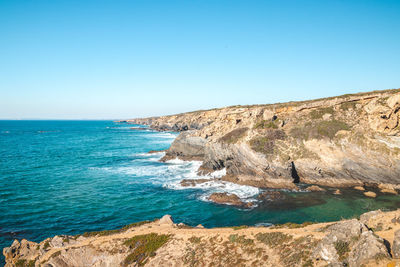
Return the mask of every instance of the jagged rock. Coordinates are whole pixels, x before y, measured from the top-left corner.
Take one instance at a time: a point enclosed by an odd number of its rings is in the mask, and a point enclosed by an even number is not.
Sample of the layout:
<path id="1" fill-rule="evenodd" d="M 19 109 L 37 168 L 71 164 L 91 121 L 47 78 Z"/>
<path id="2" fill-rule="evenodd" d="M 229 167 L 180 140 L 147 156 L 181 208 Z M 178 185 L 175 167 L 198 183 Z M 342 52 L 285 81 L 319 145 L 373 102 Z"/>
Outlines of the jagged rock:
<path id="1" fill-rule="evenodd" d="M 393 243 L 392 250 L 393 257 L 399 259 L 400 257 L 400 230 L 397 230 L 394 234 L 394 239 Z"/>
<path id="2" fill-rule="evenodd" d="M 338 244 L 343 244 L 349 246 L 352 241 L 360 236 L 363 232 L 368 231 L 368 228 L 357 220 L 353 218 L 353 220 L 346 221 L 337 223 L 327 228 L 328 235 L 323 238 L 318 244 L 313 252 L 314 258 L 320 258 L 331 263 L 335 264 L 341 261 L 343 256 L 338 249 Z"/>
<path id="3" fill-rule="evenodd" d="M 253 206 L 253 204 L 252 203 L 244 202 L 236 195 L 235 194 L 221 193 L 214 193 L 210 195 L 208 199 L 216 203 L 221 204 L 233 205 L 234 206 L 249 208 Z"/>
<path id="4" fill-rule="evenodd" d="M 371 191 L 366 191 L 368 192 L 364 192 L 364 195 L 368 197 L 375 198 L 376 197 L 376 193 Z"/>
<path id="5" fill-rule="evenodd" d="M 308 191 L 315 192 L 325 192 L 326 190 L 318 186 L 314 185 L 312 186 L 310 186 L 306 188 Z"/>
<path id="6" fill-rule="evenodd" d="M 198 224 L 196 227 L 197 228 L 202 229 L 206 228 L 201 224 Z"/>
<path id="7" fill-rule="evenodd" d="M 173 225 L 174 223 L 172 219 L 171 215 L 165 215 L 159 220 L 159 224 L 162 225 Z"/>
<path id="8" fill-rule="evenodd" d="M 383 239 L 377 236 L 371 231 L 367 231 L 362 233 L 359 240 L 356 243 L 351 251 L 348 259 L 349 267 L 357 267 L 372 260 L 379 260 L 383 258 L 390 258 L 387 248 L 384 243 Z"/>

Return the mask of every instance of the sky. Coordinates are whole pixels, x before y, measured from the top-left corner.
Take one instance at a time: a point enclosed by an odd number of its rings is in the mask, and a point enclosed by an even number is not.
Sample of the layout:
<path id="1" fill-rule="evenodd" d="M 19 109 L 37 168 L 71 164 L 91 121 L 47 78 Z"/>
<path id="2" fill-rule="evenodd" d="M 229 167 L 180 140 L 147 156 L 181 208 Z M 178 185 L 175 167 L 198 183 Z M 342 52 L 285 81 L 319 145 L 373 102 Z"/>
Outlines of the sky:
<path id="1" fill-rule="evenodd" d="M 303 100 L 372 90 L 400 88 L 400 0 L 357 1 L 347 0 L 302 1 L 210 0 L 162 1 L 76 0 L 0 0 L 0 119 L 121 119 L 171 114 L 189 111 L 234 105 L 259 104 Z"/>

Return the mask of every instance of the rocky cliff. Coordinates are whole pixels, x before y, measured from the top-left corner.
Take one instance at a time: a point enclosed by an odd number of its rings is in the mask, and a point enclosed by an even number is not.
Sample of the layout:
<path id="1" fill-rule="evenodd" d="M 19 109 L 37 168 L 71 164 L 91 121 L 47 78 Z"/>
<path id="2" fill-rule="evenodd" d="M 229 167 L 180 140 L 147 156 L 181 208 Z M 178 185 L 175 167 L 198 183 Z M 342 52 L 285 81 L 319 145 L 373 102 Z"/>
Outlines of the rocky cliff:
<path id="1" fill-rule="evenodd" d="M 165 159 L 177 157 L 184 159 L 199 159 L 204 162 L 199 171 L 205 173 L 226 168 L 226 176 L 222 178 L 235 183 L 267 188 L 295 188 L 298 182 L 338 187 L 364 185 L 375 185 L 392 190 L 400 187 L 400 89 L 394 89 L 305 101 L 274 104 L 269 105 L 237 106 L 158 117 L 128 120 L 127 123 L 148 125 L 152 128 L 161 131 L 178 131 L 182 132 L 166 153 Z"/>
<path id="2" fill-rule="evenodd" d="M 300 225 L 291 223 L 269 227 L 244 227 L 204 229 L 204 227 L 190 227 L 183 224 L 175 224 L 169 215 L 153 222 L 136 223 L 117 230 L 85 233 L 77 236 L 56 236 L 37 243 L 24 240 L 15 240 L 11 246 L 3 250 L 6 260 L 6 267 L 17 266 L 41 266 L 45 267 L 74 266 L 227 266 L 348 266 L 352 267 L 367 266 L 400 266 L 400 210 L 389 212 L 374 211 L 361 215 L 359 219 L 345 220 L 339 222 L 314 224 L 306 223 Z"/>

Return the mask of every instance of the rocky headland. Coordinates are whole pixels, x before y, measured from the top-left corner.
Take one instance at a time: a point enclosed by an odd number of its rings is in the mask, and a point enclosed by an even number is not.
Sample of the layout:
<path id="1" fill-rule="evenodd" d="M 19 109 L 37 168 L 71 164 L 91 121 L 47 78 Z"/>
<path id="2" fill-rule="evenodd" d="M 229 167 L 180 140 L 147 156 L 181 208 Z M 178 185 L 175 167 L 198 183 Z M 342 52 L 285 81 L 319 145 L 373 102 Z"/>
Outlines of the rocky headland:
<path id="1" fill-rule="evenodd" d="M 166 152 L 163 161 L 177 157 L 186 160 L 201 160 L 204 164 L 198 169 L 201 175 L 226 168 L 226 175 L 221 179 L 239 184 L 255 186 L 261 188 L 276 188 L 297 189 L 297 183 L 301 183 L 333 187 L 375 187 L 380 191 L 395 194 L 400 187 L 400 89 L 393 89 L 333 97 L 307 101 L 247 106 L 237 106 L 208 110 L 191 112 L 174 115 L 127 120 L 126 123 L 147 125 L 156 130 L 163 131 L 177 131 L 181 132 Z M 369 192 L 365 194 L 374 197 Z"/>
<path id="2" fill-rule="evenodd" d="M 58 266 L 198 266 L 348 266 L 353 267 L 366 266 L 400 266 L 400 210 L 388 212 L 378 211 L 367 212 L 358 218 L 327 223 L 310 223 L 296 224 L 290 223 L 268 227 L 250 227 L 244 226 L 206 229 L 200 226 L 191 227 L 181 223 L 177 224 L 167 215 L 158 220 L 133 224 L 117 230 L 84 233 L 76 236 L 61 235 L 46 239 L 39 243 L 23 240 L 15 240 L 10 247 L 2 249 L 6 260 L 6 267 L 17 266 L 41 266 L 45 267 Z"/>

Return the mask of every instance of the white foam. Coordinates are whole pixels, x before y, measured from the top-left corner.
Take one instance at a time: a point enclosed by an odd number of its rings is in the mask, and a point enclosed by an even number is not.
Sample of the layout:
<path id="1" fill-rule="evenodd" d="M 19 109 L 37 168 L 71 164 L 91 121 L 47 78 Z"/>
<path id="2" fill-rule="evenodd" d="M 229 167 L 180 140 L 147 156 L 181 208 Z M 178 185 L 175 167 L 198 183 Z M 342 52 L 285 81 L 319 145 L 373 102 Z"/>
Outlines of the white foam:
<path id="1" fill-rule="evenodd" d="M 199 190 L 200 194 L 197 195 L 198 199 L 209 202 L 208 197 L 213 193 L 222 193 L 224 192 L 237 195 L 243 202 L 256 202 L 255 196 L 259 194 L 259 189 L 251 186 L 241 185 L 217 179 L 226 175 L 226 170 L 225 168 L 206 175 L 198 175 L 197 172 L 202 163 L 201 161 L 185 161 L 177 158 L 168 161 L 164 164 L 158 164 L 150 166 L 129 166 L 94 168 L 89 169 L 107 171 L 132 176 L 132 179 L 141 179 L 140 182 L 149 182 L 153 184 L 160 185 L 166 188 L 174 190 Z M 161 157 L 165 155 L 165 151 L 151 154 L 145 153 L 133 155 L 140 157 L 137 159 L 132 160 L 134 161 L 151 162 L 158 161 Z M 185 179 L 208 179 L 209 181 L 185 187 L 180 184 L 180 182 Z"/>

